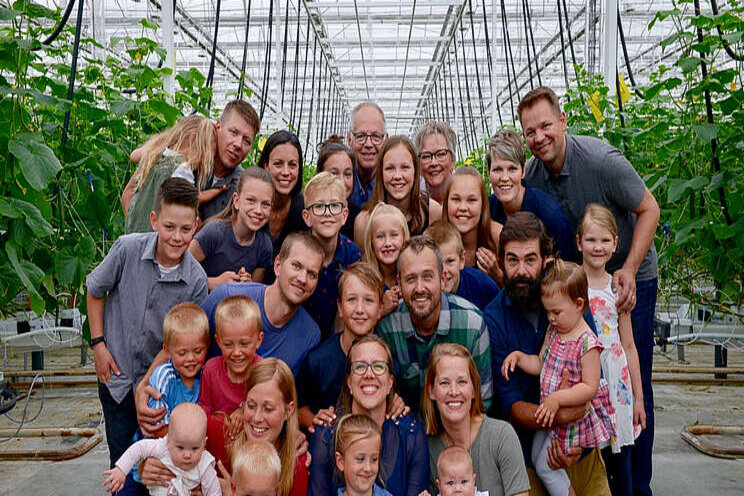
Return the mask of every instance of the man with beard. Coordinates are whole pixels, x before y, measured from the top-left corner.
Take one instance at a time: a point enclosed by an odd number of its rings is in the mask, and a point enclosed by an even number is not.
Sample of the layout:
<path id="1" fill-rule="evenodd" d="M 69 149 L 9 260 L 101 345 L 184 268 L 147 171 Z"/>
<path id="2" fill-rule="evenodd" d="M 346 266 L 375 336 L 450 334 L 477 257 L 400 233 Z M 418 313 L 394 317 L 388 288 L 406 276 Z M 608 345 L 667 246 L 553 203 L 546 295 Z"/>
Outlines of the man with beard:
<path id="1" fill-rule="evenodd" d="M 395 371 L 397 392 L 414 413 L 419 412 L 421 393 L 424 386 L 426 366 L 432 349 L 439 343 L 454 343 L 462 345 L 470 351 L 480 374 L 482 396 L 487 409 L 490 405 L 492 396 L 491 353 L 489 347 L 489 339 L 483 316 L 476 306 L 462 298 L 442 291 L 443 277 L 443 265 L 440 250 L 431 238 L 425 235 L 412 237 L 403 244 L 398 261 L 398 276 L 403 300 L 393 312 L 379 322 L 378 329 L 380 336 L 384 338 L 391 350 Z"/>
<path id="2" fill-rule="evenodd" d="M 536 422 L 535 415 L 540 399 L 540 377 L 529 375 L 519 369 L 513 371 L 507 381 L 500 373 L 503 362 L 510 353 L 517 350 L 533 355 L 539 355 L 549 323 L 540 299 L 540 285 L 545 264 L 552 251 L 552 239 L 547 235 L 544 225 L 532 212 L 516 212 L 506 220 L 500 236 L 499 259 L 504 276 L 505 287 L 485 309 L 484 316 L 489 330 L 496 400 L 490 416 L 510 421 L 517 431 L 523 451 L 532 488 L 530 495 L 545 494 L 530 461 L 534 431 L 545 428 Z M 577 495 L 610 495 L 605 470 L 598 449 L 586 450 L 575 448 L 566 453 L 555 442 L 549 451 L 549 463 L 552 468 L 565 468 Z M 589 405 L 577 407 L 559 409 L 555 423 L 564 424 L 582 418 Z M 594 320 L 588 310 L 585 319 L 595 333 Z M 567 374 L 562 387 L 566 386 Z"/>

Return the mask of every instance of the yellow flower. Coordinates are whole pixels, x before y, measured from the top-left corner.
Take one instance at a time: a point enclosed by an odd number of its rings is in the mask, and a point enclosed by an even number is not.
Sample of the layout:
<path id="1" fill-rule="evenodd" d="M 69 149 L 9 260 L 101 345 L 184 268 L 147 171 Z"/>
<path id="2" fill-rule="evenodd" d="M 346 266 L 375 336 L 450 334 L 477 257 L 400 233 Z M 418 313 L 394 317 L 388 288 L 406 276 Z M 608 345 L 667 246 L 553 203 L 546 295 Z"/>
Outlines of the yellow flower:
<path id="1" fill-rule="evenodd" d="M 263 149 L 266 143 L 267 139 L 267 137 L 262 137 L 259 142 L 258 146 L 258 150 L 261 151 L 263 151 Z"/>
<path id="2" fill-rule="evenodd" d="M 135 55 L 135 61 L 140 61 L 142 57 L 141 53 L 137 52 Z"/>

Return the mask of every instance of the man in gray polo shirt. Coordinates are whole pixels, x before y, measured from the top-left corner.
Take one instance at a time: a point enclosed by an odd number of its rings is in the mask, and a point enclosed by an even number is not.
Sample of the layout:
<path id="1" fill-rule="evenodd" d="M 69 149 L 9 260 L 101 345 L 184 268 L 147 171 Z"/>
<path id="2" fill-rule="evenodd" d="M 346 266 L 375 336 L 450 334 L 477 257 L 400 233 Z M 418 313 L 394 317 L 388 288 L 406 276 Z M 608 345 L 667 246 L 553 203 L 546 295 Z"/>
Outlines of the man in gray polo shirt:
<path id="1" fill-rule="evenodd" d="M 651 374 L 653 343 L 653 321 L 658 285 L 658 271 L 657 256 L 653 241 L 660 214 L 657 202 L 633 167 L 620 151 L 596 138 L 566 134 L 566 115 L 561 110 L 556 94 L 549 87 L 539 87 L 526 94 L 517 108 L 527 145 L 534 155 L 527 167 L 525 178 L 528 185 L 551 194 L 563 207 L 575 233 L 582 213 L 589 203 L 599 203 L 610 209 L 617 219 L 619 238 L 617 251 L 606 267 L 613 276 L 613 289 L 617 291 L 618 311 L 631 311 L 633 330 L 640 361 L 647 427 L 636 441 L 632 454 L 633 488 L 634 494 L 650 495 L 651 463 L 654 424 L 653 395 L 651 384 Z"/>

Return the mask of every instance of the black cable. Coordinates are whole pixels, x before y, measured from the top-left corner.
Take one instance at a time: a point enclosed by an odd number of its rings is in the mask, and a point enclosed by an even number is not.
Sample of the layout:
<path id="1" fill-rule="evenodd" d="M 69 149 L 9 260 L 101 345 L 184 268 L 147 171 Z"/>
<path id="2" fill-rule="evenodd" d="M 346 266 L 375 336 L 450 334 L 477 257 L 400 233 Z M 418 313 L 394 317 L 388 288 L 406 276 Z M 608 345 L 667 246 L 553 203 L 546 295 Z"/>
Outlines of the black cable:
<path id="1" fill-rule="evenodd" d="M 250 24 L 251 14 L 252 0 L 248 0 L 248 4 L 246 18 L 245 34 L 243 52 L 241 68 L 240 79 L 238 91 L 238 99 L 242 99 L 242 94 L 244 85 L 247 57 Z"/>
<path id="2" fill-rule="evenodd" d="M 531 16 L 531 11 L 528 0 L 523 0 L 523 4 L 527 14 L 527 18 L 530 34 L 531 41 L 532 51 L 534 55 L 535 68 L 538 80 L 538 85 L 542 87 L 541 73 L 539 63 L 538 56 L 535 45 L 534 36 L 534 32 L 532 27 Z"/>
<path id="3" fill-rule="evenodd" d="M 455 119 L 457 114 L 455 102 L 454 86 L 452 81 L 451 60 L 449 49 L 447 51 L 447 67 L 451 69 L 447 70 L 447 71 L 450 88 L 450 94 L 453 96 L 451 97 L 453 114 L 452 115 Z M 457 141 L 458 152 L 458 156 L 462 156 L 462 152 L 460 143 L 463 138 Z M 464 108 L 462 114 L 464 120 Z M 461 105 L 463 103 L 460 101 Z M 464 125 L 463 130 L 464 132 Z"/>
<path id="4" fill-rule="evenodd" d="M 440 70 L 445 71 L 444 73 L 440 72 L 440 81 L 443 82 L 443 90 L 445 107 L 445 111 L 446 121 L 450 122 L 449 103 L 449 98 L 447 93 L 446 74 L 445 68 L 444 67 Z"/>
<path id="5" fill-rule="evenodd" d="M 81 34 L 82 23 L 84 2 L 80 0 L 78 4 L 78 9 L 76 21 L 76 27 L 73 47 L 71 69 L 70 77 L 68 87 L 67 100 L 72 103 L 73 99 L 78 57 Z M 64 148 L 67 142 L 71 109 L 68 109 L 65 113 L 64 123 L 62 132 L 61 145 Z M 61 211 L 61 200 L 63 195 L 58 191 L 60 200 L 60 213 Z"/>
<path id="6" fill-rule="evenodd" d="M 212 52 L 208 74 L 206 82 L 206 87 L 212 88 L 213 84 L 215 66 L 217 47 L 218 31 L 219 27 L 221 4 L 221 0 L 217 0 L 216 7 L 215 23 L 212 47 Z M 211 95 L 207 103 L 207 108 L 211 109 L 212 98 Z"/>
<path id="7" fill-rule="evenodd" d="M 436 118 L 438 121 L 443 120 L 442 116 L 440 114 L 440 100 L 438 92 L 438 88 L 436 82 L 435 82 L 433 86 L 434 98 L 435 104 L 436 102 L 435 108 L 435 112 Z"/>
<path id="8" fill-rule="evenodd" d="M 504 27 L 505 37 L 508 55 L 510 59 L 513 78 L 515 89 L 515 94 L 518 100 L 522 99 L 519 92 L 518 77 L 516 71 L 516 66 L 514 62 L 513 54 L 507 20 L 505 4 L 505 0 L 501 0 L 502 22 Z"/>
<path id="9" fill-rule="evenodd" d="M 290 4 L 289 0 L 286 1 L 284 30 L 283 49 L 282 69 L 281 76 L 281 103 L 280 108 L 283 113 L 284 107 L 284 103 L 286 86 L 285 82 L 286 70 L 286 61 L 288 41 L 287 37 L 288 33 L 289 8 Z"/>
<path id="10" fill-rule="evenodd" d="M 729 56 L 733 59 L 737 61 L 744 61 L 744 55 L 738 54 L 734 52 L 730 45 L 724 37 L 723 39 L 723 35 L 720 24 L 716 24 L 716 29 L 718 34 L 721 39 L 724 49 Z M 712 11 L 715 16 L 718 16 L 718 8 L 716 0 L 710 0 Z"/>
<path id="11" fill-rule="evenodd" d="M 477 86 L 479 98 L 479 106 L 481 113 L 481 119 L 487 136 L 490 136 L 490 131 L 485 113 L 485 108 L 483 102 L 483 95 L 480 77 L 479 65 L 478 60 L 475 39 L 472 5 L 472 0 L 469 0 L 468 3 L 473 51 L 475 63 L 474 63 L 476 75 Z"/>
<path id="12" fill-rule="evenodd" d="M 332 72 L 329 66 L 327 64 L 330 79 L 329 80 L 328 88 L 327 101 L 325 106 L 326 112 L 329 115 L 326 119 L 326 124 L 324 128 L 324 132 L 328 133 L 328 129 L 332 127 L 330 116 L 331 107 L 332 103 L 331 102 L 332 90 L 335 83 Z M 324 137 L 328 135 L 328 134 L 324 134 Z"/>
<path id="13" fill-rule="evenodd" d="M 309 45 L 310 23 L 310 18 L 308 15 L 307 21 L 307 25 L 305 43 L 305 49 L 303 75 L 302 92 L 302 96 L 300 100 L 300 106 L 298 118 L 298 123 L 296 132 L 299 139 L 300 128 L 301 128 L 305 97 L 306 80 Z M 308 123 L 309 126 L 309 120 Z"/>
<path id="14" fill-rule="evenodd" d="M 323 107 L 323 103 L 322 99 L 324 92 L 324 85 L 327 81 L 325 74 L 327 70 L 327 63 L 324 69 L 323 66 L 323 56 L 322 58 L 323 50 L 321 46 L 321 55 L 318 63 L 321 64 L 321 68 L 319 72 L 320 80 L 318 85 L 317 106 L 317 110 L 316 115 L 319 117 L 315 119 L 320 121 L 320 125 L 316 125 L 315 128 L 316 133 L 315 138 L 316 144 L 320 139 L 320 134 L 323 130 L 323 120 L 326 115 L 322 115 Z"/>
<path id="15" fill-rule="evenodd" d="M 260 112 L 259 116 L 262 120 L 264 113 L 268 98 L 267 94 L 268 92 L 268 84 L 270 72 L 272 36 L 273 32 L 273 9 L 274 1 L 269 1 L 269 13 L 268 32 L 265 55 L 264 62 L 264 74 L 262 83 Z"/>
<path id="16" fill-rule="evenodd" d="M 534 85 L 532 68 L 532 64 L 530 52 L 529 35 L 527 20 L 527 15 L 525 5 L 525 0 L 522 0 L 522 14 L 524 26 L 525 34 L 525 39 L 526 41 L 525 46 L 527 58 L 527 65 L 529 73 L 530 90 L 534 89 Z"/>
<path id="17" fill-rule="evenodd" d="M 70 17 L 75 0 L 69 0 L 64 12 L 56 28 L 46 39 L 42 41 L 42 45 L 50 45 L 59 35 L 62 31 L 66 25 Z M 31 49 L 34 50 L 39 50 L 41 47 Z"/>
<path id="18" fill-rule="evenodd" d="M 514 106 L 514 94 L 512 90 L 512 79 L 510 71 L 510 61 L 507 49 L 506 38 L 507 40 L 507 31 L 505 19 L 505 12 L 503 0 L 501 0 L 502 24 L 502 34 L 505 41 L 504 46 L 507 77 L 507 84 L 509 92 L 509 101 L 511 108 L 512 115 L 512 119 L 514 124 L 516 123 L 516 114 Z M 516 80 L 513 84 L 517 85 Z"/>
<path id="19" fill-rule="evenodd" d="M 471 145 L 477 145 L 477 133 L 475 127 L 474 117 L 468 72 L 467 67 L 464 36 L 461 24 L 460 34 L 463 64 L 463 70 L 465 77 L 466 89 L 466 93 L 468 104 L 468 109 L 470 121 L 470 126 L 472 138 L 471 139 Z M 471 146 L 470 150 L 472 151 L 473 147 Z"/>
<path id="20" fill-rule="evenodd" d="M 290 122 L 292 125 L 294 131 L 297 132 L 298 128 L 295 122 L 295 115 L 298 84 L 298 67 L 300 35 L 300 25 L 301 11 L 300 13 L 301 2 L 297 0 L 297 17 L 296 38 L 294 60 L 292 95 L 290 118 Z"/>
<path id="21" fill-rule="evenodd" d="M 468 119 L 465 112 L 465 107 L 463 101 L 462 87 L 460 74 L 458 50 L 457 43 L 457 36 L 456 32 L 453 41 L 453 45 L 457 78 L 458 93 L 460 98 L 460 103 L 463 121 L 462 121 L 464 133 L 465 134 L 466 146 L 469 152 L 472 148 L 470 140 L 470 133 L 468 125 L 469 121 L 472 124 Z M 460 29 L 458 25 L 455 29 Z"/>
<path id="22" fill-rule="evenodd" d="M 314 37 L 313 60 L 313 66 L 311 79 L 312 83 L 311 90 L 311 97 L 309 105 L 308 128 L 307 128 L 305 149 L 307 152 L 309 144 L 310 135 L 312 128 L 312 123 L 313 105 L 315 89 L 315 78 L 316 58 L 317 40 L 317 36 Z M 303 96 L 303 102 L 304 100 L 304 94 Z M 310 19 L 307 20 L 310 22 Z"/>
<path id="23" fill-rule="evenodd" d="M 632 86 L 634 87 L 634 91 L 639 98 L 643 99 L 644 97 L 643 93 L 637 89 L 637 85 L 635 81 L 631 66 L 623 29 L 622 24 L 621 16 L 619 7 L 618 6 L 617 18 L 618 30 L 625 63 L 626 68 L 628 72 L 629 78 Z M 619 77 L 617 83 L 619 90 Z"/>
<path id="24" fill-rule="evenodd" d="M 569 41 L 569 45 L 571 54 L 572 64 L 573 62 L 575 76 L 578 76 L 576 67 L 577 63 L 574 48 L 572 36 L 571 32 L 567 6 L 565 0 L 558 0 L 563 2 L 563 13 L 566 25 L 566 33 Z"/>
<path id="25" fill-rule="evenodd" d="M 486 46 L 486 50 L 488 65 L 489 77 L 489 81 L 493 80 L 492 79 L 492 57 L 491 53 L 489 36 L 487 15 L 486 8 L 486 1 L 481 2 L 482 6 L 483 16 L 483 25 L 485 36 Z"/>
<path id="26" fill-rule="evenodd" d="M 563 26 L 561 16 L 561 4 L 560 0 L 557 0 L 558 10 L 558 21 L 560 34 L 561 44 L 561 53 L 563 65 L 564 80 L 566 87 L 567 92 L 569 88 L 569 82 L 565 52 L 565 43 L 564 39 Z"/>

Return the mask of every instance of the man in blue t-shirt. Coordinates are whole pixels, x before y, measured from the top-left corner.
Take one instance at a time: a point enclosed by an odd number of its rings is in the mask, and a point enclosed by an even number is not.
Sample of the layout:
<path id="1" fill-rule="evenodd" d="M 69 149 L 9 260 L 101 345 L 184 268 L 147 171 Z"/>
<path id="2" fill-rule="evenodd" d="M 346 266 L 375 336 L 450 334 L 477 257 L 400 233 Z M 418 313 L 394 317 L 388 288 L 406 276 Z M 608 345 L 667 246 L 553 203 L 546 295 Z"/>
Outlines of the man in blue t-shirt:
<path id="1" fill-rule="evenodd" d="M 296 376 L 306 355 L 320 342 L 320 331 L 316 323 L 302 306 L 316 288 L 323 260 L 323 251 L 317 240 L 309 233 L 294 233 L 287 236 L 274 263 L 275 281 L 269 286 L 258 283 L 229 283 L 218 286 L 201 305 L 209 319 L 211 337 L 215 335 L 214 317 L 217 306 L 225 298 L 235 295 L 246 295 L 256 301 L 261 312 L 262 328 L 264 338 L 257 352 L 262 357 L 274 357 L 283 360 L 292 370 Z M 221 354 L 213 339 L 208 356 L 212 357 Z"/>

